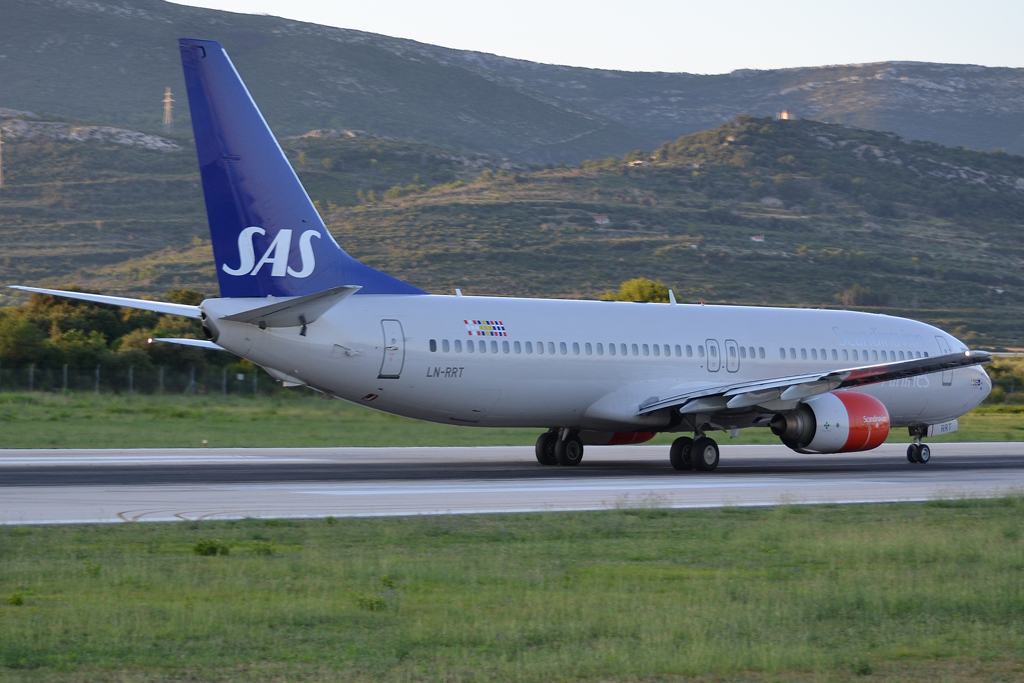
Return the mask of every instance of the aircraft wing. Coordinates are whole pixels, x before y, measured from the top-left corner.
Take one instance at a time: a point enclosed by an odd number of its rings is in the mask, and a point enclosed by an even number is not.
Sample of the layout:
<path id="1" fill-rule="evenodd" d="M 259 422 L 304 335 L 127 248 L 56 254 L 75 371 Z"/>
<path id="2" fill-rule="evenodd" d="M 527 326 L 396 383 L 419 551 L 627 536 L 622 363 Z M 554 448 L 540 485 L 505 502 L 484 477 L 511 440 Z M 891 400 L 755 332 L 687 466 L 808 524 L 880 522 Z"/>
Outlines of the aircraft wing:
<path id="1" fill-rule="evenodd" d="M 14 285 L 10 285 L 9 288 L 24 291 L 87 301 L 98 303 L 132 308 L 157 312 L 163 314 L 176 315 L 194 318 L 201 318 L 201 311 L 199 306 L 172 303 L 95 294 L 91 293 L 49 289 Z"/>
<path id="2" fill-rule="evenodd" d="M 812 373 L 702 387 L 675 393 L 665 398 L 653 397 L 642 403 L 638 414 L 642 415 L 666 408 L 677 407 L 681 413 L 714 412 L 744 408 L 777 400 L 798 400 L 840 389 L 923 375 L 963 367 L 991 362 L 991 355 L 983 351 L 967 351 L 938 356 L 857 367 L 820 373 Z"/>

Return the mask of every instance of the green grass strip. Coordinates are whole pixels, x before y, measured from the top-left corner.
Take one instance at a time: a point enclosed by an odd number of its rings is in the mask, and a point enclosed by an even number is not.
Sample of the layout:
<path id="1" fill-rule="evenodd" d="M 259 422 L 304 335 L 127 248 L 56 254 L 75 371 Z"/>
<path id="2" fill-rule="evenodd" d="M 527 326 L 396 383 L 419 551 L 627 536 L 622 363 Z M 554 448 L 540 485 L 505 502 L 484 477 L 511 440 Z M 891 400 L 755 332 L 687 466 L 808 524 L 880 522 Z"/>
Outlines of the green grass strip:
<path id="1" fill-rule="evenodd" d="M 778 680 L 1019 680 L 1024 644 L 1024 497 L 915 504 L 680 511 L 649 507 L 604 512 L 386 519 L 221 522 L 49 527 L 0 528 L 0 680 L 503 681 Z"/>

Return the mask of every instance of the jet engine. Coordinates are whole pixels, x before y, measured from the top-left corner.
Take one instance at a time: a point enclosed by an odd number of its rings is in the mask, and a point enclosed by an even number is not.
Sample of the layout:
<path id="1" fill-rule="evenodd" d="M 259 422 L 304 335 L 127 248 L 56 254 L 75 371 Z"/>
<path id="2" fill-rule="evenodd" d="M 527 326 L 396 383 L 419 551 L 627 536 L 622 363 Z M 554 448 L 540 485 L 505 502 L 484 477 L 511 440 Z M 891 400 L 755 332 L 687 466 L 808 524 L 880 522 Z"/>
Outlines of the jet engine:
<path id="1" fill-rule="evenodd" d="M 800 404 L 796 410 L 776 415 L 770 423 L 771 430 L 791 449 L 804 453 L 833 453 L 871 450 L 883 443 L 889 433 L 890 423 L 889 414 L 883 403 L 870 395 L 847 390 L 815 396 Z"/>

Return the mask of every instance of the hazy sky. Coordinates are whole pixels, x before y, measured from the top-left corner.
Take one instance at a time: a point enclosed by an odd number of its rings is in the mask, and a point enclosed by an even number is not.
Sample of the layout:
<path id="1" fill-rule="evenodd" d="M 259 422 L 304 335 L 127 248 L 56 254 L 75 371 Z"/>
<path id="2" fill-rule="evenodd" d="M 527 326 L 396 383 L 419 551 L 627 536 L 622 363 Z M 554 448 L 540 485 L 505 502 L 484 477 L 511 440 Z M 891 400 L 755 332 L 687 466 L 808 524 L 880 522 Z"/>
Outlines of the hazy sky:
<path id="1" fill-rule="evenodd" d="M 573 2 L 558 0 L 515 0 L 500 2 L 473 0 L 388 0 L 384 2 L 315 0 L 186 0 L 183 4 L 250 13 L 266 13 L 305 21 L 384 34 L 453 48 L 474 50 L 548 63 L 627 70 L 721 73 L 740 68 L 769 68 L 896 60 L 907 60 L 1024 67 L 1024 0 L 735 0 L 728 2 L 673 0 L 592 0 Z"/>

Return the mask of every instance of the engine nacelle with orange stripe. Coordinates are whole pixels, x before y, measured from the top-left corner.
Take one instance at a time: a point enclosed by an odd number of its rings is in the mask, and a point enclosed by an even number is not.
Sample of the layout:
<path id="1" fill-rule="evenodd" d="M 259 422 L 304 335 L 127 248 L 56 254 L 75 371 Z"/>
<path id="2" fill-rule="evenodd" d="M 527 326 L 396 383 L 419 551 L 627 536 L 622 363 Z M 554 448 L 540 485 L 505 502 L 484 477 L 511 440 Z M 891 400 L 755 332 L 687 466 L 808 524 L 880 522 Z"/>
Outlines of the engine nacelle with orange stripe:
<path id="1" fill-rule="evenodd" d="M 889 414 L 883 403 L 870 395 L 851 391 L 841 391 L 821 395 L 810 398 L 793 411 L 777 415 L 770 424 L 772 431 L 781 438 L 784 444 L 799 452 L 816 453 L 833 453 L 871 450 L 882 444 L 888 435 L 890 425 Z"/>

